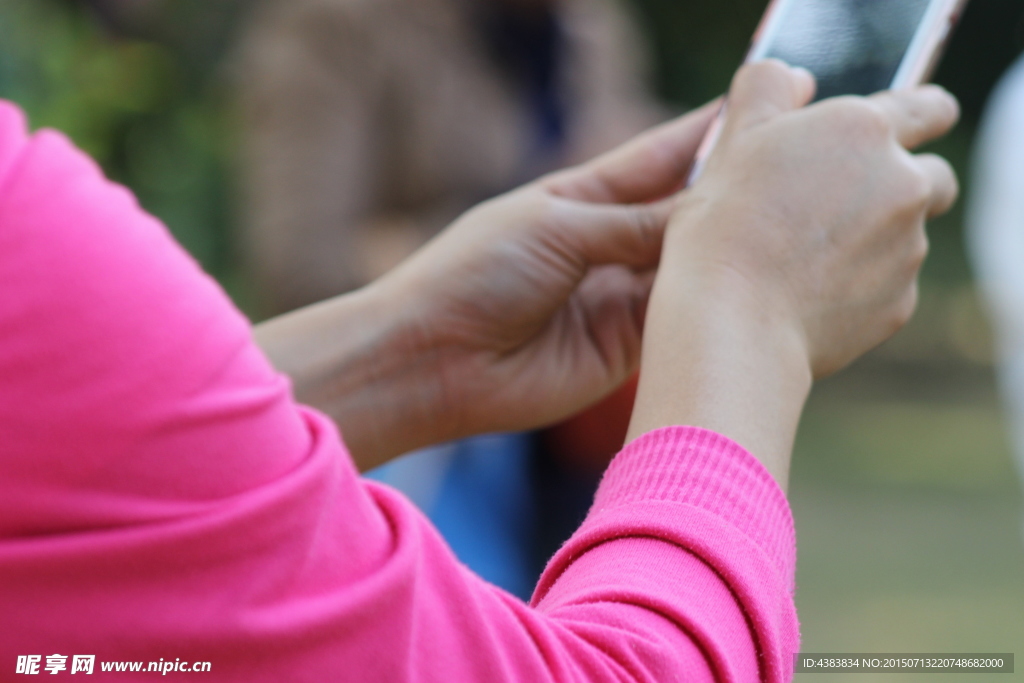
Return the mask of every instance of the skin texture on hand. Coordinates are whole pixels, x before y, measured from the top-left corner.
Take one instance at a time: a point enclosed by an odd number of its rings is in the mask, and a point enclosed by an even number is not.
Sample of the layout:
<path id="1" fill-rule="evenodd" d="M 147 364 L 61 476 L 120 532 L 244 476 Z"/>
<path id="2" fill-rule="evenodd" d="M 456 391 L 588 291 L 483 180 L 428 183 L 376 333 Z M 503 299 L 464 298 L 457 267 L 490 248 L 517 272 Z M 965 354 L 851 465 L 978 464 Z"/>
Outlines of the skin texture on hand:
<path id="1" fill-rule="evenodd" d="M 359 291 L 264 323 L 257 328 L 257 339 L 279 369 L 292 377 L 298 398 L 327 412 L 337 421 L 359 467 L 364 470 L 417 447 L 483 432 L 527 429 L 553 423 L 596 402 L 622 384 L 638 368 L 644 310 L 673 202 L 667 199 L 685 177 L 694 154 L 717 108 L 715 103 L 654 130 L 591 163 L 550 176 L 473 209 L 390 274 Z"/>
<path id="2" fill-rule="evenodd" d="M 959 113 L 954 99 L 935 86 L 882 94 L 867 98 L 835 98 L 801 109 L 814 96 L 811 76 L 775 61 L 744 67 L 735 79 L 723 135 L 701 178 L 680 200 L 666 236 L 665 250 L 649 310 L 640 385 L 629 436 L 672 424 L 702 425 L 731 437 L 760 457 L 784 487 L 793 437 L 811 380 L 835 372 L 894 333 L 910 316 L 916 304 L 916 277 L 927 251 L 924 220 L 948 209 L 957 195 L 956 179 L 947 163 L 933 156 L 913 156 L 906 150 L 947 132 Z"/>

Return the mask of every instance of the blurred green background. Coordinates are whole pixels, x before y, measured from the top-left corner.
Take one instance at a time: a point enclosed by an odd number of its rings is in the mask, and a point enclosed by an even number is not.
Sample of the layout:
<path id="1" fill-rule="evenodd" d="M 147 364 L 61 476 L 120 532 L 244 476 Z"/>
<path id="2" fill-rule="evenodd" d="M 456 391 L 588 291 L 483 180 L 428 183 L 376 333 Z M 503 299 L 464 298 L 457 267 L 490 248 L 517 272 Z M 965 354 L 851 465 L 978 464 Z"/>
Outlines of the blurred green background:
<path id="1" fill-rule="evenodd" d="M 1024 652 L 1024 551 L 1020 494 L 995 389 L 989 331 L 963 254 L 961 205 L 931 226 L 932 254 L 923 274 L 921 308 L 906 330 L 848 370 L 816 387 L 799 437 L 791 490 L 800 541 L 798 588 L 805 652 Z M 233 250 L 232 165 L 234 141 L 229 86 L 231 44 L 253 0 L 0 0 L 0 96 L 18 102 L 28 113 L 33 127 L 59 127 L 95 157 L 113 178 L 128 185 L 247 310 L 247 290 Z M 651 40 L 658 92 L 674 106 L 693 106 L 723 92 L 765 5 L 765 0 L 629 0 Z M 950 137 L 933 146 L 956 165 L 968 195 L 970 146 L 987 97 L 1002 71 L 1024 50 L 1024 0 L 974 0 L 936 78 L 963 102 L 964 121 Z M 909 680 L 916 676 L 861 675 L 857 680 Z M 845 677 L 808 673 L 798 677 L 826 681 Z M 1024 679 L 1023 661 L 1015 674 L 998 680 Z"/>

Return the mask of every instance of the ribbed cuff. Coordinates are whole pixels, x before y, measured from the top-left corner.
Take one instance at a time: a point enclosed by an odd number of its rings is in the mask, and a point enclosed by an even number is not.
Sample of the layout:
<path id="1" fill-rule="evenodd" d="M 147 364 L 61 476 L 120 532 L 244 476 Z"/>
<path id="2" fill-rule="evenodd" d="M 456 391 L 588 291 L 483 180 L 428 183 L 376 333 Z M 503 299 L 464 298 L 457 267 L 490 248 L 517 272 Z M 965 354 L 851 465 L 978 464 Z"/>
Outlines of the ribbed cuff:
<path id="1" fill-rule="evenodd" d="M 796 555 L 794 526 L 787 498 L 763 465 L 737 443 L 708 430 L 692 427 L 669 427 L 645 434 L 624 448 L 609 467 L 600 486 L 594 504 L 582 526 L 551 559 L 536 588 L 532 603 L 539 604 L 579 557 L 605 542 L 625 538 L 652 538 L 671 543 L 689 551 L 713 569 L 728 586 L 749 621 L 757 647 L 761 681 L 783 683 L 792 679 L 793 653 L 799 650 L 799 626 L 793 601 Z"/>
<path id="2" fill-rule="evenodd" d="M 667 501 L 693 506 L 714 515 L 743 533 L 762 549 L 792 590 L 794 586 L 796 554 L 794 524 L 788 500 L 774 479 L 761 463 L 742 447 L 729 439 L 709 430 L 695 427 L 668 427 L 645 434 L 625 446 L 609 467 L 596 494 L 591 516 L 620 506 L 638 502 Z"/>

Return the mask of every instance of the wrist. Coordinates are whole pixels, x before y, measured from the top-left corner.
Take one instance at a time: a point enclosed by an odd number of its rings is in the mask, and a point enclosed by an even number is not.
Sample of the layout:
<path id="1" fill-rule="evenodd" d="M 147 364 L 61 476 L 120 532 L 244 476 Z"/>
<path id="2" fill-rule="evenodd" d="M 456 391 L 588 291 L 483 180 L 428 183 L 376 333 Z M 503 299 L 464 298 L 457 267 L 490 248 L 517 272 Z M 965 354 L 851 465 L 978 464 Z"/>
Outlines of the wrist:
<path id="1" fill-rule="evenodd" d="M 362 472 L 399 455 L 429 444 L 446 440 L 446 424 L 439 408 L 443 399 L 426 341 L 417 334 L 413 319 L 397 304 L 400 300 L 386 294 L 376 284 L 266 322 L 257 328 L 257 340 L 277 368 L 291 378 L 297 400 L 310 405 L 329 415 L 338 425 L 348 449 Z"/>
<path id="2" fill-rule="evenodd" d="M 669 255 L 661 267 L 651 299 L 645 328 L 640 385 L 628 438 L 665 426 L 686 425 L 711 429 L 743 445 L 761 461 L 783 487 L 787 484 L 790 456 L 799 418 L 813 380 L 804 339 L 799 327 L 779 305 L 772 306 L 737 272 L 696 263 L 674 263 Z"/>

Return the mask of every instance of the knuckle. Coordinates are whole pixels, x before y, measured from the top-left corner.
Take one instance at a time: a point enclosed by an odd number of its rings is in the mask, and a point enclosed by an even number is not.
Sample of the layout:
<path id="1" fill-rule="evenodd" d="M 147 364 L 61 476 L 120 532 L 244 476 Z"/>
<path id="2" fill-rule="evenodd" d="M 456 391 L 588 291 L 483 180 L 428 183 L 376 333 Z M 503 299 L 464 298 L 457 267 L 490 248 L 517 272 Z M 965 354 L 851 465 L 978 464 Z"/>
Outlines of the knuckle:
<path id="1" fill-rule="evenodd" d="M 531 222 L 535 222 L 547 216 L 560 216 L 562 212 L 562 205 L 565 200 L 547 193 L 538 191 L 525 193 L 522 199 L 522 212 Z"/>
<path id="2" fill-rule="evenodd" d="M 620 233 L 625 240 L 625 245 L 634 259 L 642 259 L 644 255 L 654 253 L 660 250 L 663 236 L 663 224 L 654 211 L 642 206 L 636 206 L 625 209 L 623 216 L 624 231 Z"/>
<path id="3" fill-rule="evenodd" d="M 920 171 L 913 171 L 907 181 L 906 195 L 908 206 L 913 210 L 923 211 L 927 206 L 930 201 L 932 188 L 930 181 L 924 173 Z"/>
<path id="4" fill-rule="evenodd" d="M 911 221 L 916 225 L 918 218 L 927 212 L 932 202 L 933 188 L 931 179 L 922 167 L 914 162 L 908 155 L 902 155 L 902 162 L 898 168 L 898 175 L 892 186 L 894 194 L 896 213 L 901 217 Z"/>
<path id="5" fill-rule="evenodd" d="M 909 322 L 917 308 L 918 300 L 918 294 L 916 282 L 908 287 L 895 303 L 890 312 L 887 322 L 887 337 L 893 335 L 904 327 Z"/>
<path id="6" fill-rule="evenodd" d="M 910 287 L 901 299 L 897 314 L 898 329 L 903 327 L 912 317 L 917 308 L 918 300 L 918 289 L 915 283 Z"/>
<path id="7" fill-rule="evenodd" d="M 918 228 L 914 232 L 907 246 L 904 257 L 902 274 L 906 279 L 914 280 L 920 272 L 927 258 L 929 251 L 929 242 L 922 225 L 918 225 Z"/>
<path id="8" fill-rule="evenodd" d="M 948 180 L 951 194 L 951 199 L 955 200 L 961 194 L 962 190 L 961 184 L 956 172 L 950 163 L 943 159 L 944 166 L 946 170 Z"/>
<path id="9" fill-rule="evenodd" d="M 961 189 L 959 180 L 955 171 L 951 164 L 944 158 L 934 155 L 927 155 L 928 159 L 935 165 L 936 170 L 935 174 L 940 188 L 942 188 L 948 202 L 952 202 L 959 196 Z"/>
<path id="10" fill-rule="evenodd" d="M 917 231 L 917 237 L 912 254 L 912 265 L 915 272 L 920 270 L 928 256 L 930 249 L 930 242 L 923 228 Z"/>
<path id="11" fill-rule="evenodd" d="M 892 133 L 892 124 L 880 105 L 866 98 L 849 96 L 849 97 L 837 98 L 836 106 L 840 111 L 846 133 L 874 141 L 891 138 Z"/>
<path id="12" fill-rule="evenodd" d="M 777 59 L 764 59 L 759 61 L 743 65 L 737 74 L 742 78 L 747 79 L 759 79 L 785 73 L 788 69 L 783 62 Z"/>
<path id="13" fill-rule="evenodd" d="M 906 200 L 908 208 L 913 212 L 922 213 L 926 211 L 931 201 L 932 193 L 932 185 L 931 180 L 925 172 L 920 168 L 912 165 L 908 171 L 906 190 Z"/>
<path id="14" fill-rule="evenodd" d="M 867 134 L 873 138 L 878 139 L 889 139 L 893 133 L 893 127 L 890 120 L 879 106 L 873 103 L 864 100 L 862 109 L 858 112 L 862 129 Z"/>
<path id="15" fill-rule="evenodd" d="M 642 244 L 646 246 L 650 245 L 659 239 L 661 223 L 654 211 L 646 207 L 641 206 L 631 207 L 629 214 L 629 219 L 633 228 Z"/>

